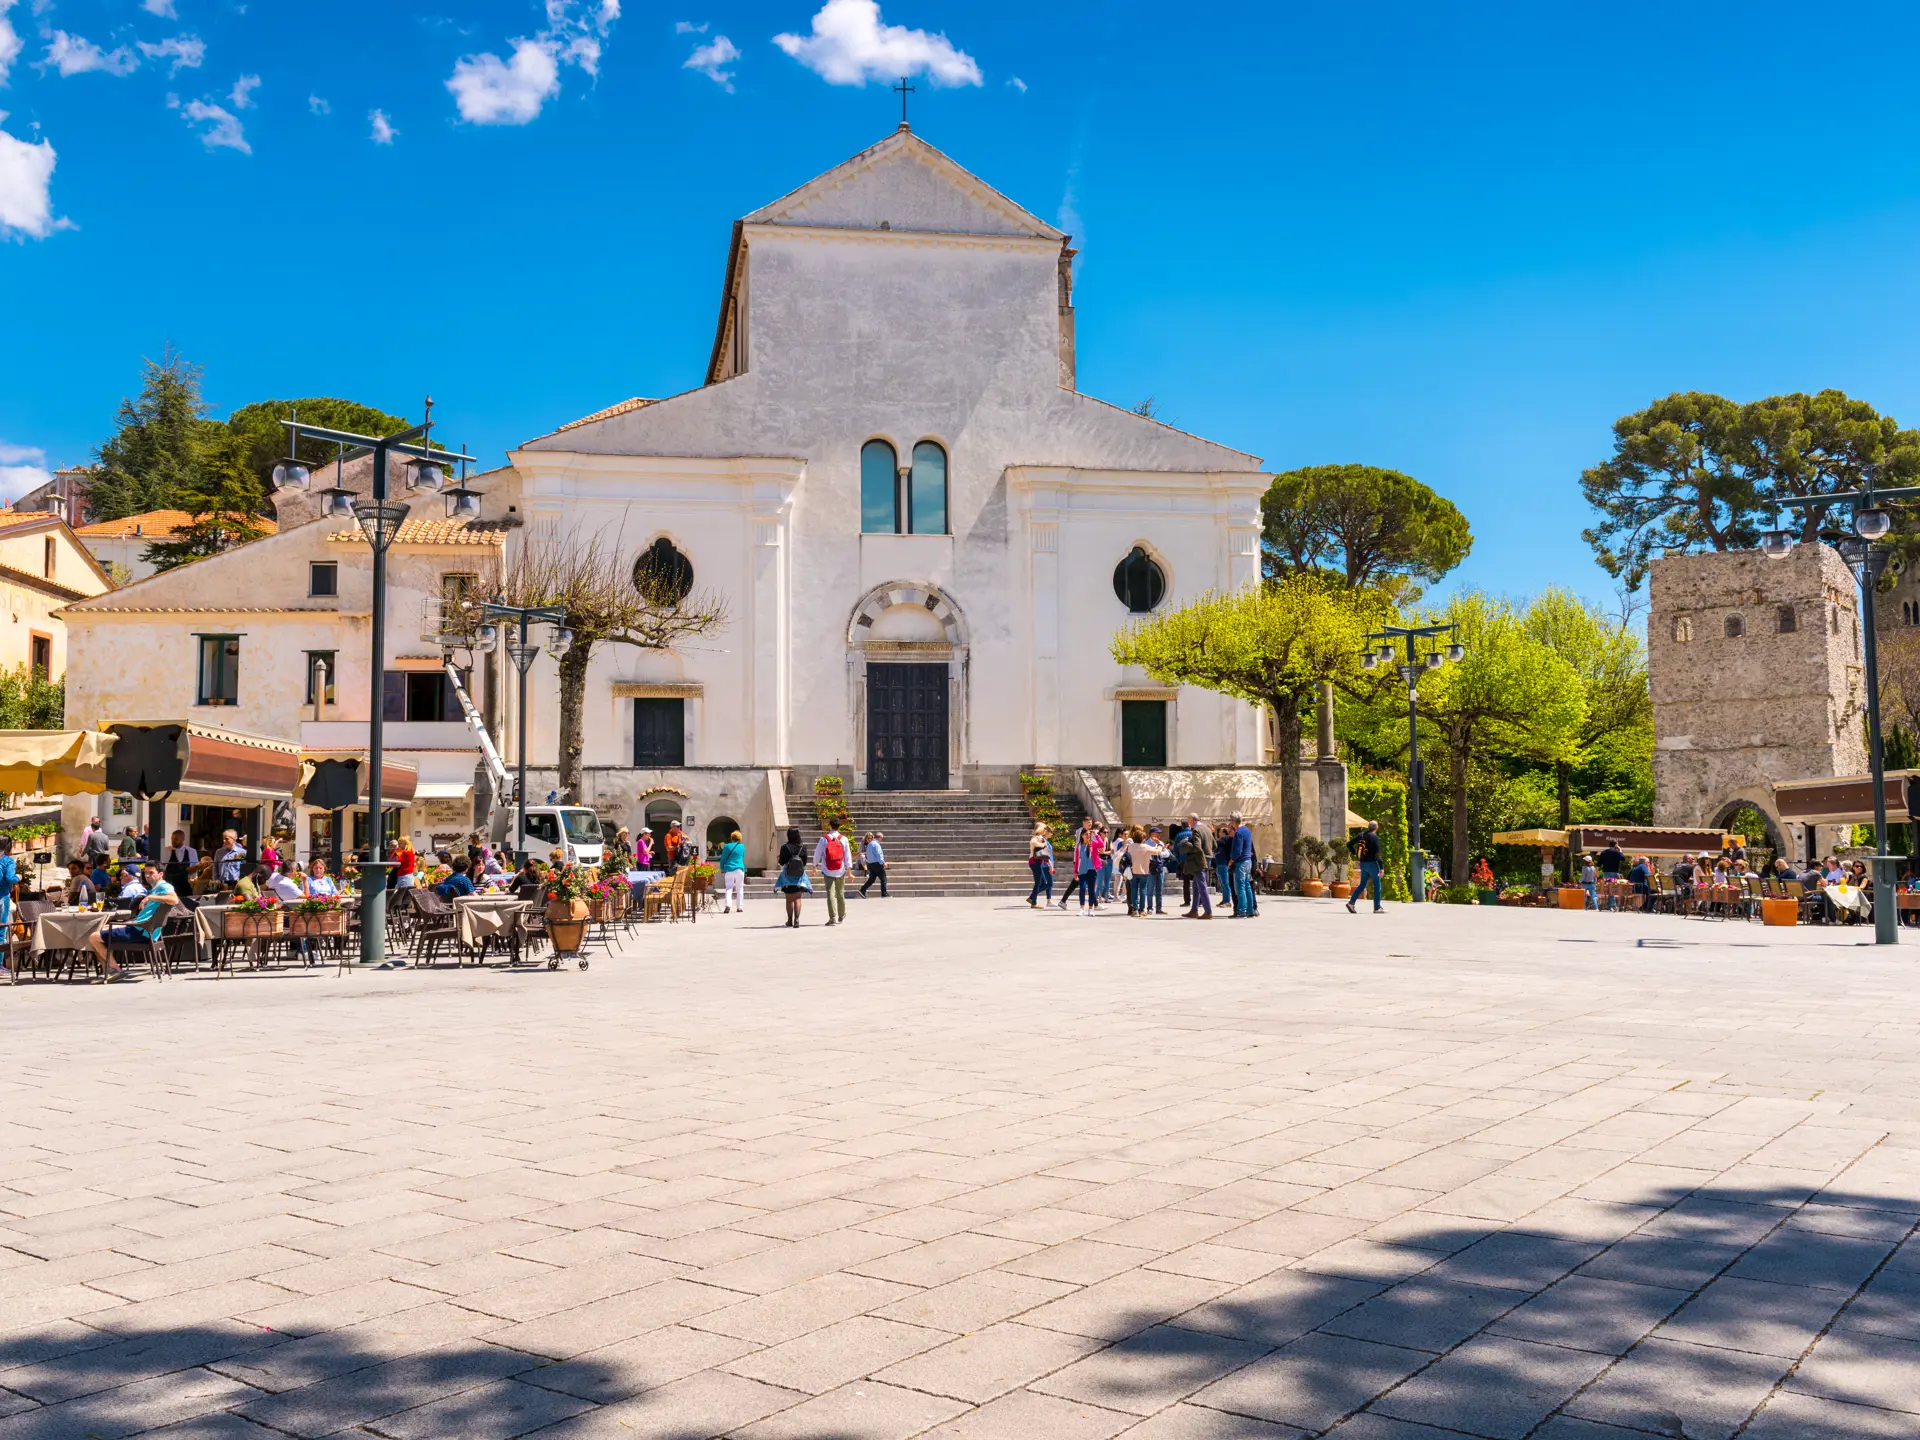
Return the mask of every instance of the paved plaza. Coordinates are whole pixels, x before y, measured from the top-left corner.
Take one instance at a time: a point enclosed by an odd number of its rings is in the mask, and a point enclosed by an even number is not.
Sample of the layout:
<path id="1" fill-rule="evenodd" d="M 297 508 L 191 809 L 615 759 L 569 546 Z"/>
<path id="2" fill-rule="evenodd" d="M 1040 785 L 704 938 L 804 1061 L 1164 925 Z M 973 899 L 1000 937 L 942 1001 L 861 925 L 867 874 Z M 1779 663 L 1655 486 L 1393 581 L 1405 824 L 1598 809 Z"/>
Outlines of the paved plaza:
<path id="1" fill-rule="evenodd" d="M 677 1440 L 1105 1440 L 1357 1440 L 1920 1437 L 1920 943 L 1880 953 L 1863 930 L 1793 931 L 1681 919 L 1427 906 L 1353 918 L 1331 902 L 1275 901 L 1251 924 L 1035 914 L 1016 901 L 857 902 L 846 928 L 784 931 L 770 901 L 747 919 L 650 926 L 586 971 L 285 972 L 109 986 L 0 987 L 7 1098 L 0 1120 L 0 1440 L 147 1435 L 213 1440 L 335 1436 Z"/>

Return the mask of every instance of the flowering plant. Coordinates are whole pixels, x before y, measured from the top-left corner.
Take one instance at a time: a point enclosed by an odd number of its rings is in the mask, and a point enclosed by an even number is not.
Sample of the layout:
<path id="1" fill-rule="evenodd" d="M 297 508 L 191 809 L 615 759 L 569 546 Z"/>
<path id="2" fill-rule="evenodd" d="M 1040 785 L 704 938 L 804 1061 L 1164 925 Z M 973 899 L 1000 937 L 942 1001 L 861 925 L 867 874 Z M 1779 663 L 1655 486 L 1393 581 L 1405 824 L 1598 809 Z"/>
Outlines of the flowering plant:
<path id="1" fill-rule="evenodd" d="M 545 878 L 541 892 L 545 899 L 570 901 L 583 898 L 587 891 L 587 879 L 578 865 L 568 863 L 554 867 Z"/>
<path id="2" fill-rule="evenodd" d="M 305 898 L 291 905 L 291 910 L 300 914 L 316 914 L 336 911 L 342 908 L 340 900 L 334 897 L 319 896 Z"/>
<path id="3" fill-rule="evenodd" d="M 717 866 L 709 863 L 698 863 L 688 867 L 689 878 L 694 881 L 709 882 L 715 878 L 718 873 Z"/>
<path id="4" fill-rule="evenodd" d="M 278 908 L 277 897 L 269 893 L 262 893 L 251 898 L 243 899 L 237 902 L 234 908 L 244 913 L 251 914 L 267 913 Z"/>

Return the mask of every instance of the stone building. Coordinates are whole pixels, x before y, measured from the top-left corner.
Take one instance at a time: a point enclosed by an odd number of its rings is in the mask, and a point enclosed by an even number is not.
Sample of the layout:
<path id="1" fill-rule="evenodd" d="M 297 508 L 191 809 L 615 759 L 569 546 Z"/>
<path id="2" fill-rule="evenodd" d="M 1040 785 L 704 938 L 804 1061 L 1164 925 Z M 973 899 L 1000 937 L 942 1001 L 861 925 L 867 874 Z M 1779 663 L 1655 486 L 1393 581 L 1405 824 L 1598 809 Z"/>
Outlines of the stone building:
<path id="1" fill-rule="evenodd" d="M 1799 545 L 1781 560 L 1770 559 L 1758 550 L 1685 554 L 1653 562 L 1647 650 L 1655 729 L 1655 823 L 1676 826 L 1722 825 L 1742 805 L 1752 805 L 1766 818 L 1775 850 L 1804 856 L 1809 837 L 1780 821 L 1773 803 L 1772 782 L 1864 773 L 1868 765 L 1862 728 L 1865 701 L 1857 586 L 1839 554 L 1825 545 Z M 1814 847 L 1832 844 L 1833 836 L 1813 836 Z"/>

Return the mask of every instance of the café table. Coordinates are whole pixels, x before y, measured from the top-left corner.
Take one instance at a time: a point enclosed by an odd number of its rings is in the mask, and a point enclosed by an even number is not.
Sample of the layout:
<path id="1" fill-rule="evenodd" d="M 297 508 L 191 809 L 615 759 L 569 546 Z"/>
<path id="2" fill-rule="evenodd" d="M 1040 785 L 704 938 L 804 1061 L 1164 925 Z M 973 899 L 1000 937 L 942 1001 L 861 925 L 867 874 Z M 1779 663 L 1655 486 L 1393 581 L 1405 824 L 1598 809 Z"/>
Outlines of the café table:
<path id="1" fill-rule="evenodd" d="M 521 917 L 528 908 L 528 902 L 509 895 L 483 894 L 455 898 L 453 905 L 456 937 L 463 949 L 476 952 L 482 962 L 490 948 L 509 950 L 517 960 L 520 951 Z"/>

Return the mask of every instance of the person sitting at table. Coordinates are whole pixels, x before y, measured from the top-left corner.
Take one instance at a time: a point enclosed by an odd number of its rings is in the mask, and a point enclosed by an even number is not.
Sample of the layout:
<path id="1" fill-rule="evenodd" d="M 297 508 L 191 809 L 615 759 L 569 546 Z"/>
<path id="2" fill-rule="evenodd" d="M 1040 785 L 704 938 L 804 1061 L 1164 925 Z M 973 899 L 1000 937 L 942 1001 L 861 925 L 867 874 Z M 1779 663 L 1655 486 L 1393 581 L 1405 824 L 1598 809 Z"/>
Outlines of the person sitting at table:
<path id="1" fill-rule="evenodd" d="M 149 888 L 143 881 L 142 876 L 145 870 L 153 867 L 128 865 L 122 867 L 120 874 L 120 887 L 115 898 L 128 905 L 145 897 Z"/>
<path id="2" fill-rule="evenodd" d="M 465 855 L 454 858 L 452 865 L 452 874 L 434 889 L 441 898 L 450 902 L 458 897 L 469 896 L 474 893 L 474 887 L 469 875 L 470 863 Z"/>
<path id="3" fill-rule="evenodd" d="M 1628 872 L 1628 881 L 1635 895 L 1641 897 L 1643 908 L 1651 894 L 1651 868 L 1647 856 L 1636 856 Z"/>
<path id="4" fill-rule="evenodd" d="M 88 937 L 87 945 L 101 963 L 109 982 L 126 979 L 123 968 L 112 956 L 108 948 L 111 943 L 144 943 L 157 939 L 178 898 L 172 886 L 162 878 L 158 867 L 150 863 L 143 867 L 144 897 L 139 911 L 128 924 L 111 926 Z"/>
<path id="5" fill-rule="evenodd" d="M 507 873 L 502 866 L 499 856 L 492 848 L 488 848 L 483 864 L 483 872 L 486 876 L 493 877 L 501 876 Z"/>
<path id="6" fill-rule="evenodd" d="M 327 863 L 323 858 L 315 857 L 310 863 L 304 889 L 307 898 L 337 898 L 339 892 L 337 884 L 327 873 Z"/>
<path id="7" fill-rule="evenodd" d="M 255 865 L 237 881 L 234 891 L 236 901 L 248 901 L 257 900 L 265 891 L 273 871 L 266 865 L 262 863 Z"/>
<path id="8" fill-rule="evenodd" d="M 538 900 L 545 876 L 539 862 L 529 854 L 509 881 L 509 888 L 517 898 L 525 900 Z"/>
<path id="9" fill-rule="evenodd" d="M 87 871 L 85 860 L 76 858 L 68 863 L 68 879 L 66 887 L 66 904 L 77 907 L 91 906 L 98 897 L 99 892 Z"/>
<path id="10" fill-rule="evenodd" d="M 305 890 L 297 861 L 290 859 L 282 863 L 279 870 L 269 880 L 268 885 L 275 897 L 282 903 L 293 903 L 305 898 Z"/>
<path id="11" fill-rule="evenodd" d="M 96 892 L 104 893 L 110 881 L 111 873 L 105 860 L 95 861 L 88 877 Z"/>

